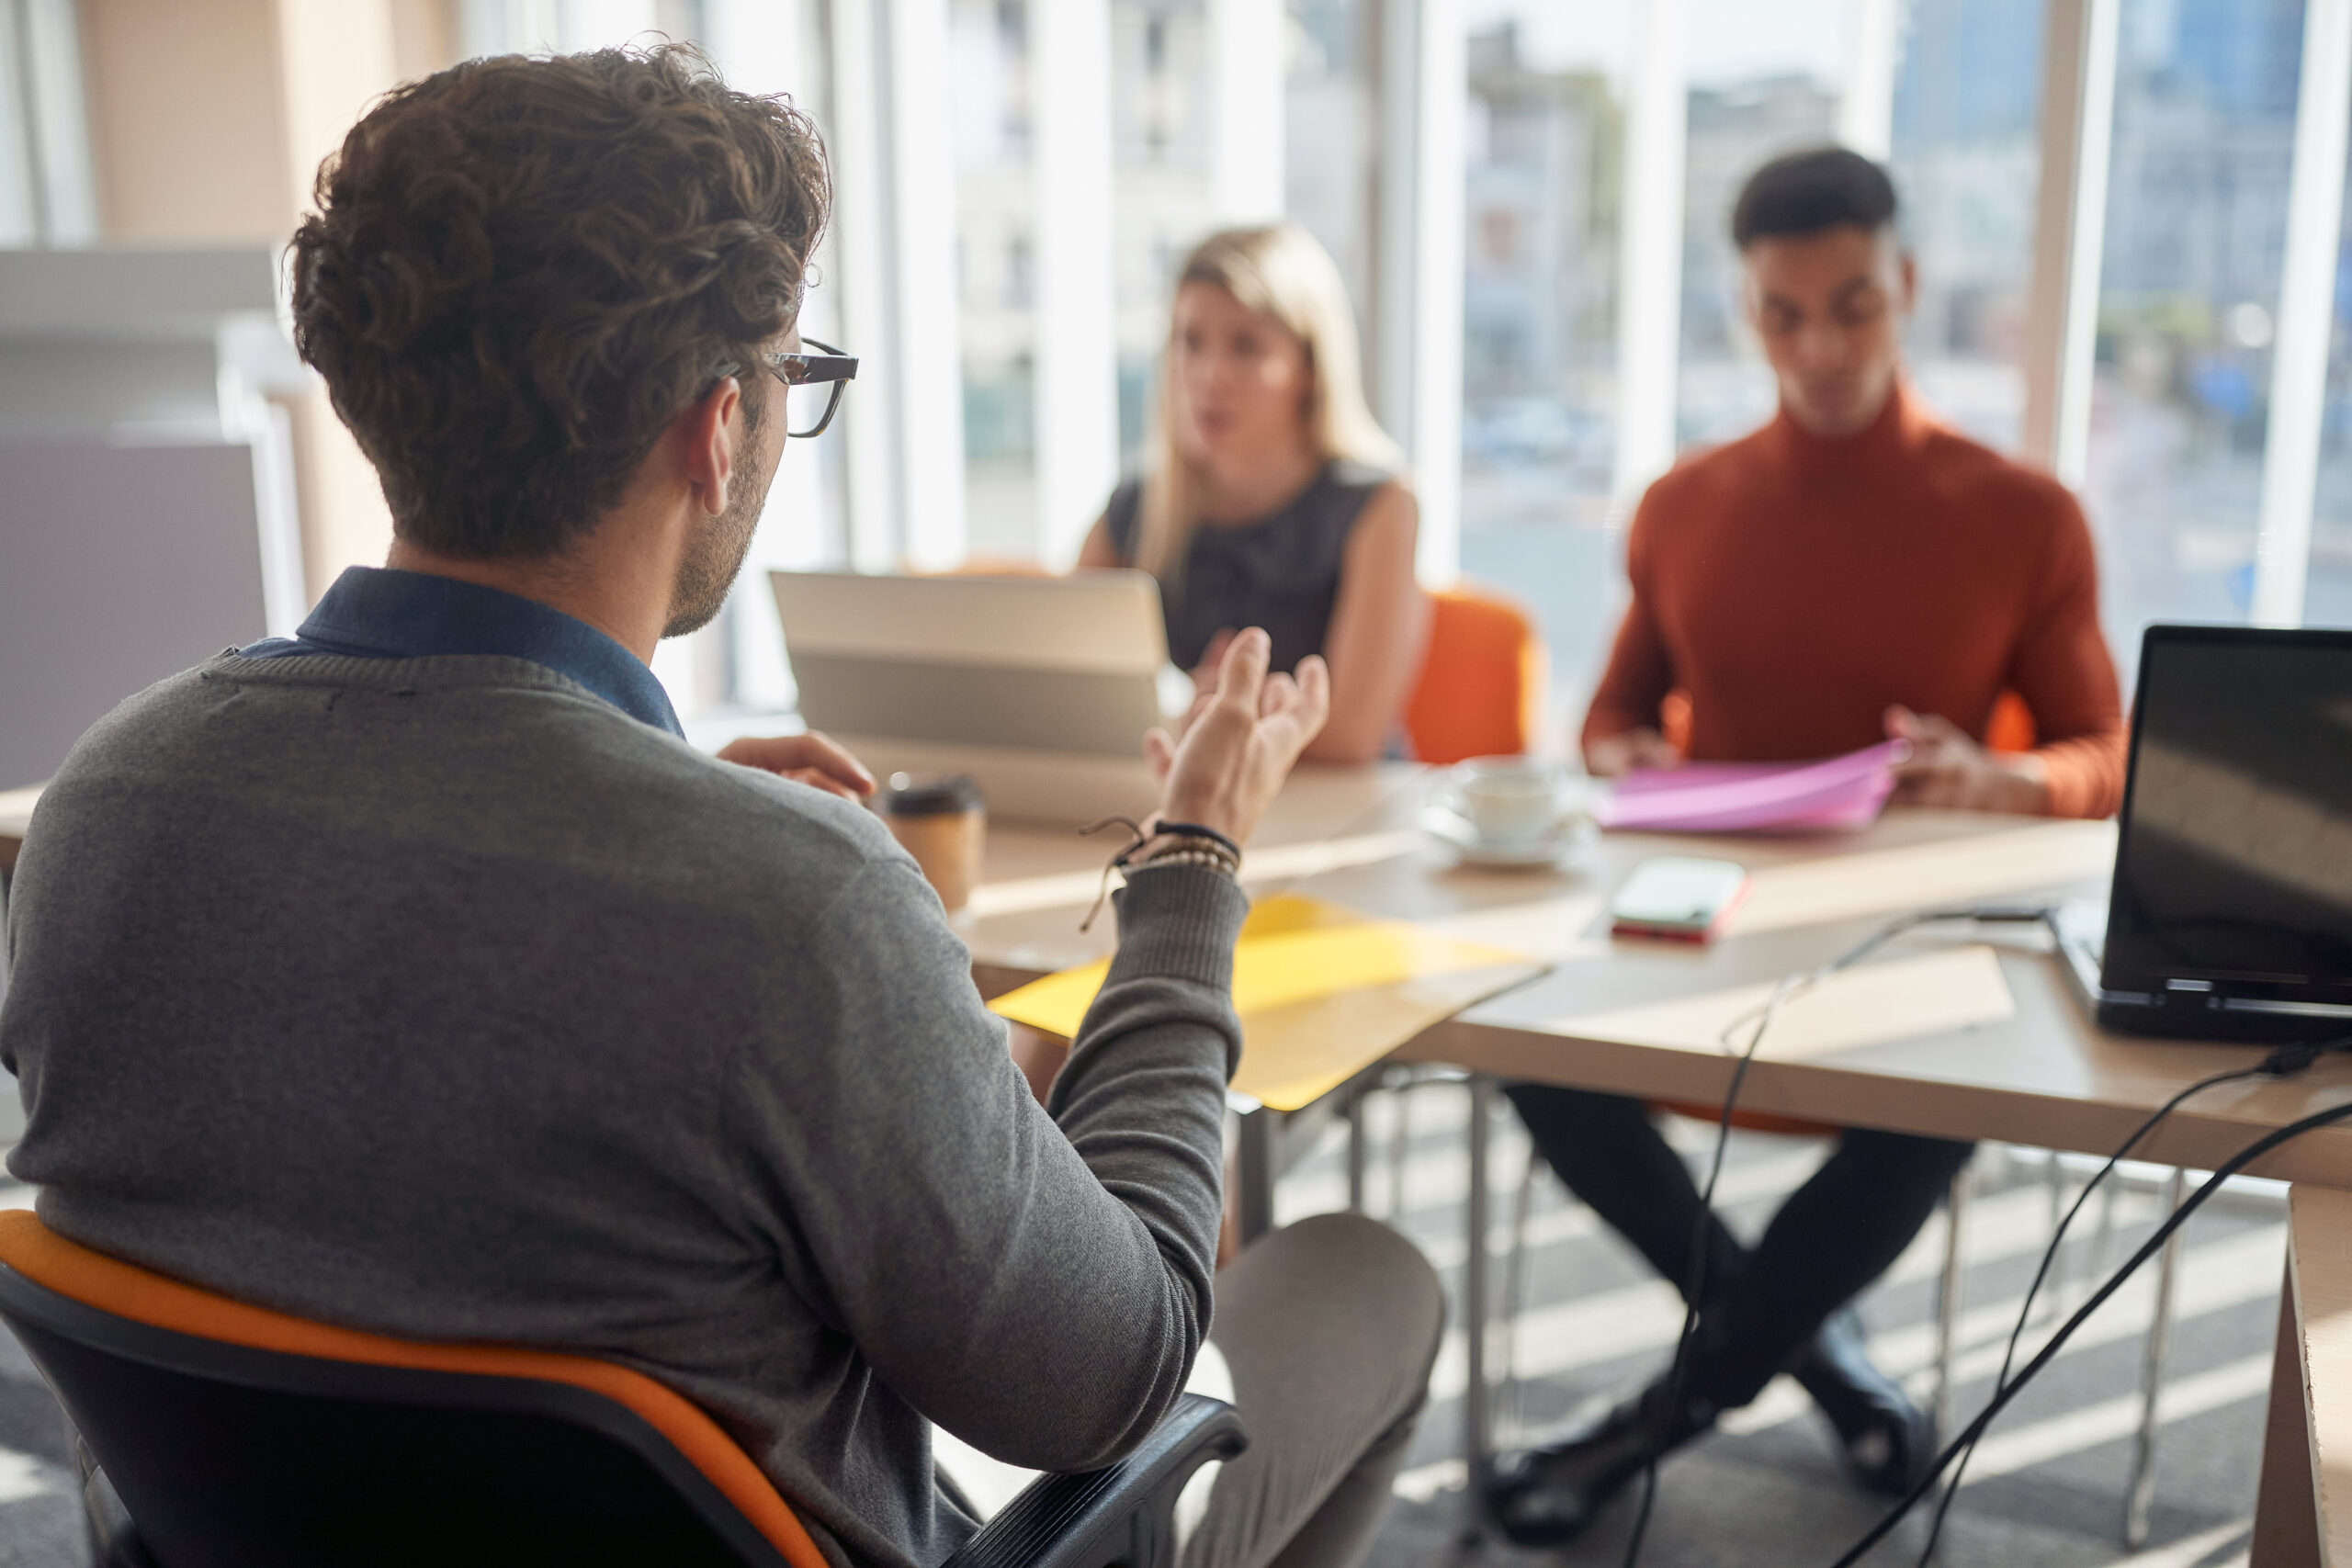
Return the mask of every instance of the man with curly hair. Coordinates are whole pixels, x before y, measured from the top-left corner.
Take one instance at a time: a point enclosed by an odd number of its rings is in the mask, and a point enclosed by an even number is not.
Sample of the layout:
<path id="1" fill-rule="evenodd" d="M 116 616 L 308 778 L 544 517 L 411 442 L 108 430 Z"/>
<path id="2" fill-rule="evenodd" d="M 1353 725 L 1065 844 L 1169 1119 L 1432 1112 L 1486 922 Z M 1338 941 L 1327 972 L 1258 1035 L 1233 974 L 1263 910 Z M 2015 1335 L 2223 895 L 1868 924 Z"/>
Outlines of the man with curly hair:
<path id="1" fill-rule="evenodd" d="M 1367 1548 L 1421 1402 L 1442 1315 L 1435 1277 L 1393 1232 L 1349 1215 L 1292 1226 L 1215 1274 L 1225 1087 L 1238 1051 L 1229 970 L 1245 902 L 1215 843 L 1243 839 L 1327 712 L 1326 671 L 1269 676 L 1263 633 L 1238 638 L 1219 694 L 1179 743 L 1154 737 L 1165 806 L 1120 899 L 1121 950 L 1046 1107 L 1034 1100 L 969 979 L 968 956 L 912 862 L 857 801 L 873 784 L 855 761 L 813 734 L 695 752 L 647 665 L 659 640 L 707 624 L 738 572 L 788 432 L 822 429 L 843 362 L 803 353 L 795 321 L 830 196 L 818 137 L 789 104 L 730 92 L 687 49 L 466 63 L 390 94 L 329 160 L 292 249 L 296 335 L 382 479 L 397 534 L 386 568 L 347 571 L 293 637 L 231 652 L 131 698 L 82 739 L 38 808 L 10 905 L 16 965 L 0 1038 L 30 1117 L 11 1164 L 55 1229 L 87 1246 L 266 1306 L 407 1337 L 548 1346 L 636 1365 L 709 1409 L 766 1472 L 837 1563 L 937 1564 L 975 1526 L 933 1474 L 931 1424 L 1016 1465 L 1084 1471 L 1126 1453 L 1158 1424 L 1204 1357 L 1227 1365 L 1253 1446 L 1217 1477 L 1188 1562 L 1347 1564 Z"/>

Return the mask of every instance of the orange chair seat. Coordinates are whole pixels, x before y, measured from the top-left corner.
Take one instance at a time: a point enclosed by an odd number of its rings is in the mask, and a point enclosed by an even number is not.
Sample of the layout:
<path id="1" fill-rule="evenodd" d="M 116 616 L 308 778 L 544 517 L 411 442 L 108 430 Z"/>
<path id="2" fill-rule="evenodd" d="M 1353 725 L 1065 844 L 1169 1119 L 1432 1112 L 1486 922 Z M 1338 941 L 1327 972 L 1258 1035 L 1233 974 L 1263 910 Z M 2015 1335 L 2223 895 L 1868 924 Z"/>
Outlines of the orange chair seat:
<path id="1" fill-rule="evenodd" d="M 744 1451 L 703 1410 L 650 1377 L 611 1362 L 538 1349 L 412 1341 L 341 1327 L 244 1303 L 82 1247 L 49 1229 L 30 1210 L 0 1211 L 0 1263 L 48 1290 L 101 1312 L 190 1337 L 284 1354 L 380 1366 L 536 1380 L 576 1386 L 625 1406 L 662 1434 L 795 1568 L 829 1568 L 828 1562 L 789 1506 Z"/>
<path id="2" fill-rule="evenodd" d="M 2001 691 L 1987 722 L 1984 744 L 1988 750 L 2002 753 L 2025 753 L 2036 748 L 2038 732 L 2033 715 L 2020 695 L 2013 690 Z M 1661 703 L 1661 734 L 1679 750 L 1688 755 L 1691 728 L 1691 705 L 1688 692 L 1677 687 Z"/>
<path id="3" fill-rule="evenodd" d="M 1846 1130 L 1838 1125 L 1736 1109 L 1731 1119 L 1732 1126 L 1740 1130 L 1804 1137 L 1824 1137 L 1835 1135 Z M 1721 1122 L 1721 1105 L 1662 1101 L 1652 1101 L 1651 1110 L 1664 1111 L 1713 1125 Z"/>
<path id="4" fill-rule="evenodd" d="M 1519 754 L 1531 749 L 1539 730 L 1547 657 L 1528 614 L 1517 604 L 1485 591 L 1464 586 L 1430 593 L 1431 615 L 1423 669 L 1407 705 L 1404 724 L 1417 758 L 1425 762 L 1445 766 L 1475 756 Z"/>

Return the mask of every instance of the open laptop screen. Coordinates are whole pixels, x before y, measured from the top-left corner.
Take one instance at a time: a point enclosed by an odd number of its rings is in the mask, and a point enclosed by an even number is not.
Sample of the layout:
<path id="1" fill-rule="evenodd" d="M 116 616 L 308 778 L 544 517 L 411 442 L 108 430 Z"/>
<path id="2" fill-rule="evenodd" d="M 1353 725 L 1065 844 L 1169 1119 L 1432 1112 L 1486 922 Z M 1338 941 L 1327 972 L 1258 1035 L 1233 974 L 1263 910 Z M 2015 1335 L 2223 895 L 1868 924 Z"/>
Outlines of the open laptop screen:
<path id="1" fill-rule="evenodd" d="M 2154 993 L 2205 991 L 2257 1000 L 2352 1003 L 2352 632 L 2285 632 L 2234 628 L 2156 626 L 2147 632 L 2141 665 L 2130 771 L 2101 979 L 2108 990 Z"/>

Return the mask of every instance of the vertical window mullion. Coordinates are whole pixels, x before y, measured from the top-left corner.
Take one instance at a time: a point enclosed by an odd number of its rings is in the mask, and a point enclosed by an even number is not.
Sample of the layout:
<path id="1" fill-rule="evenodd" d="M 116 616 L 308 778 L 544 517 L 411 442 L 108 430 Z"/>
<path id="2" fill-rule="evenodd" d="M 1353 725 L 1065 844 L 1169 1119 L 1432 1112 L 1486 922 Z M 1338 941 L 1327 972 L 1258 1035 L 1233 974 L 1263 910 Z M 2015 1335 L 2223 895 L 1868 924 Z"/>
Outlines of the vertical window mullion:
<path id="1" fill-rule="evenodd" d="M 1029 27 L 1035 171 L 1035 335 L 1036 375 L 1035 433 L 1038 557 L 1057 570 L 1074 566 L 1081 542 L 1118 478 L 1119 444 L 1114 291 L 1113 71 L 1110 0 L 1030 0 Z"/>
<path id="2" fill-rule="evenodd" d="M 1628 506 L 1674 459 L 1679 351 L 1688 105 L 1682 49 L 1684 22 L 1682 0 L 1651 0 L 1640 6 L 1631 81 L 1627 92 L 1618 316 L 1618 424 L 1612 489 L 1620 506 Z"/>
<path id="3" fill-rule="evenodd" d="M 2049 0 L 2042 78 L 2041 182 L 2034 263 L 2027 335 L 2027 409 L 2022 444 L 2028 456 L 2047 464 L 2064 483 L 2079 490 L 2086 475 L 2114 107 L 2120 0 Z"/>
<path id="4" fill-rule="evenodd" d="M 1265 223 L 1280 219 L 1284 211 L 1285 62 L 1287 21 L 1282 0 L 1207 0 L 1211 65 L 1213 200 L 1217 222 L 1229 225 Z"/>
<path id="5" fill-rule="evenodd" d="M 2321 446 L 2346 159 L 2347 130 L 2352 130 L 2352 0 L 2307 0 L 2278 311 L 2276 331 L 2250 618 L 2258 625 L 2293 626 L 2302 621 Z"/>
<path id="6" fill-rule="evenodd" d="M 899 413 L 896 461 L 903 562 L 922 570 L 954 566 L 965 558 L 967 544 L 965 434 L 956 233 L 956 181 L 949 122 L 948 22 L 946 0 L 884 0 L 886 27 L 881 59 L 889 237 L 894 269 L 890 350 Z"/>
<path id="7" fill-rule="evenodd" d="M 834 197 L 831 243 L 838 261 L 839 310 L 844 347 L 861 355 L 861 377 L 841 430 L 845 457 L 849 563 L 861 571 L 888 571 L 899 561 L 898 379 L 890 252 L 888 143 L 881 69 L 879 0 L 827 0 L 831 75 L 830 147 Z"/>

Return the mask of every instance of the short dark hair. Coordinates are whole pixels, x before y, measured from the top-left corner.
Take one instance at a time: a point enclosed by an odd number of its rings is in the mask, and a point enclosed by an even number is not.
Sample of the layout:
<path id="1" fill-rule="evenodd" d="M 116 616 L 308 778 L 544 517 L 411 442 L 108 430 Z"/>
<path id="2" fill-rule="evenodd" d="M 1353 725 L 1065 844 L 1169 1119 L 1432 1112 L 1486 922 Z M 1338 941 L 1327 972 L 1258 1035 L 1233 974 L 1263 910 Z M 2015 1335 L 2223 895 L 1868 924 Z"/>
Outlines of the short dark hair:
<path id="1" fill-rule="evenodd" d="M 746 363 L 793 326 L 831 197 L 817 130 L 786 99 L 734 93 L 691 45 L 470 61 L 395 90 L 375 105 L 320 169 L 309 214 L 290 243 L 295 341 L 379 473 L 399 536 L 438 552 L 477 559 L 557 554 L 606 513 L 668 424 L 712 386 L 724 362 Z M 745 378 L 746 418 L 756 418 L 765 377 Z"/>
<path id="2" fill-rule="evenodd" d="M 1784 154 L 1765 164 L 1747 179 L 1731 214 L 1735 244 L 1743 251 L 1760 238 L 1806 236 L 1849 224 L 1873 232 L 1894 222 L 1898 209 L 1897 194 L 1885 168 L 1867 157 L 1841 147 L 1825 147 Z"/>

